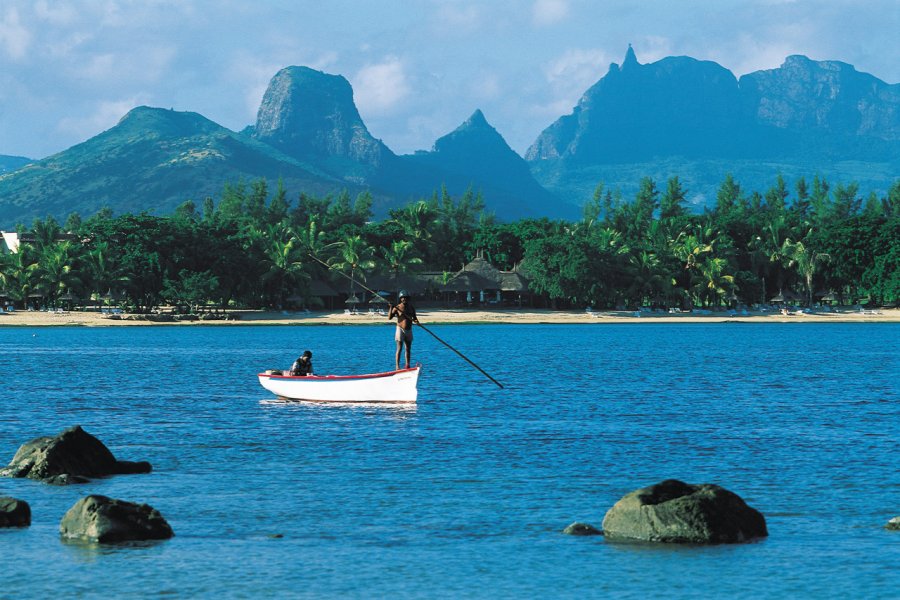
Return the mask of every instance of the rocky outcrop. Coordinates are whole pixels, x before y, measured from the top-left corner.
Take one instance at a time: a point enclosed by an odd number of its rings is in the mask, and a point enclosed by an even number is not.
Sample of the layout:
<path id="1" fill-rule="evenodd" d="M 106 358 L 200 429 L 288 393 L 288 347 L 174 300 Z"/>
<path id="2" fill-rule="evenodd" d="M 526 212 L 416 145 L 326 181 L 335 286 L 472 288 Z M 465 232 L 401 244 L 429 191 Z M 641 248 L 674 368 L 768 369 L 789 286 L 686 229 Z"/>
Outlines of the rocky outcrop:
<path id="1" fill-rule="evenodd" d="M 804 56 L 792 55 L 777 69 L 758 71 L 742 76 L 739 83 L 750 116 L 762 124 L 784 129 L 805 130 L 815 129 L 832 135 L 841 134 L 857 136 L 870 136 L 887 140 L 900 140 L 900 85 L 890 85 L 871 75 L 856 71 L 852 65 L 837 61 L 814 61 Z"/>
<path id="2" fill-rule="evenodd" d="M 60 533 L 64 538 L 103 543 L 110 543 L 130 541 L 170 539 L 174 534 L 169 524 L 157 510 L 146 504 L 138 504 L 99 495 L 91 495 L 81 499 L 72 506 L 63 517 L 60 523 Z"/>
<path id="3" fill-rule="evenodd" d="M 95 437 L 85 431 L 79 426 L 74 426 L 55 436 L 40 437 L 27 442 L 20 447 L 7 467 L 0 469 L 0 476 L 37 479 L 52 484 L 63 485 L 73 483 L 84 483 L 90 478 L 119 474 L 148 473 L 152 468 L 149 462 L 134 462 L 117 460 L 110 450 Z"/>
<path id="4" fill-rule="evenodd" d="M 344 158 L 367 165 L 377 166 L 394 154 L 381 142 L 371 136 L 361 118 L 353 100 L 353 91 L 348 81 L 342 76 L 328 74 L 305 67 L 292 66 L 280 70 L 271 80 L 259 108 L 253 137 L 290 155 L 302 159 L 318 159 L 328 157 Z"/>
<path id="5" fill-rule="evenodd" d="M 900 515 L 891 519 L 885 526 L 886 530 L 896 531 L 900 531 Z"/>
<path id="6" fill-rule="evenodd" d="M 0 528 L 17 527 L 26 527 L 30 525 L 31 519 L 31 513 L 30 506 L 25 501 L 10 497 L 0 497 Z"/>
<path id="7" fill-rule="evenodd" d="M 742 542 L 768 535 L 765 520 L 762 514 L 750 507 L 737 495 L 717 485 L 709 484 L 692 485 L 676 480 L 667 480 L 657 484 L 637 490 L 623 497 L 608 511 L 603 521 L 604 536 L 609 540 L 705 544 L 730 543 Z"/>
<path id="8" fill-rule="evenodd" d="M 603 532 L 588 524 L 579 522 L 575 522 L 567 526 L 562 532 L 567 535 L 582 536 L 590 536 L 603 535 Z"/>

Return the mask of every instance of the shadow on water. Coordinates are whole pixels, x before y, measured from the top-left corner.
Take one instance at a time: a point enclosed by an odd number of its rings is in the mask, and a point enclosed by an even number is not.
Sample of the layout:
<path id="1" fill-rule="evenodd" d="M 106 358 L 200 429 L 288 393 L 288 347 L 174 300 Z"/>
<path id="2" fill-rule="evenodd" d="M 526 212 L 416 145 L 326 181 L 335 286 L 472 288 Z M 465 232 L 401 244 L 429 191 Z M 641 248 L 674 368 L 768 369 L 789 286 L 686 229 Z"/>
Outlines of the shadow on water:
<path id="1" fill-rule="evenodd" d="M 112 543 L 102 543 L 80 539 L 60 537 L 60 541 L 64 547 L 74 559 L 82 563 L 92 563 L 102 557 L 133 551 L 145 551 L 149 549 L 157 548 L 169 542 L 168 540 L 131 541 Z"/>

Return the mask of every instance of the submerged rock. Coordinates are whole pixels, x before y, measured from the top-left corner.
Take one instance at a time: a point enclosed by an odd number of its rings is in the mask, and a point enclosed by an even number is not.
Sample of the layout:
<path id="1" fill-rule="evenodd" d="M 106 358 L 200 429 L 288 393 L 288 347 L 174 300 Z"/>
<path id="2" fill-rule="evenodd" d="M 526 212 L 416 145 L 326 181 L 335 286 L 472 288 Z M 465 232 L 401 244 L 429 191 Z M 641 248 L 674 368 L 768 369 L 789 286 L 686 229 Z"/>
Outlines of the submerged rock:
<path id="1" fill-rule="evenodd" d="M 885 526 L 886 530 L 896 531 L 900 531 L 900 515 L 891 519 Z"/>
<path id="2" fill-rule="evenodd" d="M 603 535 L 603 532 L 588 524 L 579 522 L 575 522 L 567 526 L 563 531 L 564 534 L 578 536 L 588 536 Z"/>
<path id="3" fill-rule="evenodd" d="M 90 495 L 79 500 L 66 512 L 60 523 L 60 533 L 64 538 L 103 543 L 111 543 L 127 541 L 158 540 L 171 538 L 174 534 L 168 523 L 157 510 L 146 504 L 137 504 L 100 495 Z"/>
<path id="4" fill-rule="evenodd" d="M 737 495 L 717 485 L 711 484 L 692 485 L 676 480 L 667 480 L 660 483 L 634 491 L 622 498 L 607 512 L 602 525 L 606 539 L 626 541 L 630 540 L 675 543 L 713 544 L 742 542 L 768 535 L 765 520 L 762 514 L 750 507 Z"/>
<path id="5" fill-rule="evenodd" d="M 149 473 L 153 467 L 147 462 L 119 461 L 104 444 L 78 426 L 66 430 L 55 436 L 40 437 L 27 442 L 20 447 L 7 467 L 0 469 L 0 476 L 21 478 L 25 477 L 59 485 L 88 482 L 88 478 L 118 474 Z"/>
<path id="6" fill-rule="evenodd" d="M 30 525 L 31 521 L 31 513 L 30 506 L 25 501 L 10 497 L 0 497 L 0 527 L 26 527 Z"/>

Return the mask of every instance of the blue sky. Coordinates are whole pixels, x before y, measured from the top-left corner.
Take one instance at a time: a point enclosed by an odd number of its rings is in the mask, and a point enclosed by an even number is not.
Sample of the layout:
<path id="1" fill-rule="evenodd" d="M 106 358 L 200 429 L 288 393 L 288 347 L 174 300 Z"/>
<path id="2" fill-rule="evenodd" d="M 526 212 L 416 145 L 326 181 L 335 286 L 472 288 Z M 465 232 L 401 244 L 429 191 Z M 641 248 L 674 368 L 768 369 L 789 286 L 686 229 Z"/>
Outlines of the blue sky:
<path id="1" fill-rule="evenodd" d="M 353 86 L 357 105 L 371 133 L 399 154 L 428 148 L 479 108 L 515 150 L 522 154 L 546 126 L 571 110 L 586 89 L 605 74 L 611 62 L 621 62 L 630 42 L 642 64 L 674 54 L 715 61 L 738 75 L 779 66 L 788 54 L 804 54 L 815 60 L 840 60 L 891 83 L 900 83 L 900 0 L 380 0 L 376 1 L 238 0 L 0 0 L 0 153 L 40 158 L 74 145 L 113 126 L 131 107 L 147 105 L 197 112 L 236 131 L 253 122 L 267 82 L 282 66 L 303 65 L 345 76 Z"/>

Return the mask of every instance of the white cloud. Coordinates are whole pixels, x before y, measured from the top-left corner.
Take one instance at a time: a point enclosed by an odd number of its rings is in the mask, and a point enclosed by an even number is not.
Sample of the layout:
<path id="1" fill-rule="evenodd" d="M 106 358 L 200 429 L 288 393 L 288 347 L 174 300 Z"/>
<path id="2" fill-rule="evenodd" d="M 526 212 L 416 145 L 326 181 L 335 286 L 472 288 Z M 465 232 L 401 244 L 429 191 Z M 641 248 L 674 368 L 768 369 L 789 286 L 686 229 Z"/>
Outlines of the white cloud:
<path id="1" fill-rule="evenodd" d="M 57 129 L 60 133 L 71 135 L 83 140 L 93 136 L 112 127 L 129 111 L 135 107 L 146 103 L 146 100 L 138 96 L 112 101 L 102 101 L 93 114 L 83 117 L 65 117 L 58 122 Z"/>
<path id="2" fill-rule="evenodd" d="M 801 53 L 793 40 L 801 39 L 796 34 L 786 38 L 779 36 L 773 39 L 760 39 L 750 34 L 742 34 L 735 39 L 734 47 L 730 53 L 732 55 L 734 64 L 722 64 L 738 77 L 759 70 L 778 68 L 788 55 Z"/>
<path id="3" fill-rule="evenodd" d="M 390 56 L 380 63 L 367 65 L 358 72 L 352 81 L 356 102 L 360 109 L 370 113 L 385 113 L 396 107 L 410 93 L 410 88 L 402 61 L 398 57 Z"/>
<path id="4" fill-rule="evenodd" d="M 462 31 L 473 31 L 481 27 L 482 21 L 482 14 L 480 10 L 477 6 L 471 5 L 463 7 L 451 4 L 444 4 L 440 8 L 436 16 L 437 23 L 440 29 L 457 32 Z"/>
<path id="5" fill-rule="evenodd" d="M 80 47 L 93 38 L 93 34 L 85 31 L 75 31 L 66 34 L 59 39 L 48 40 L 44 46 L 44 49 L 47 56 L 54 59 L 66 59 L 76 52 Z"/>
<path id="6" fill-rule="evenodd" d="M 479 100 L 492 100 L 498 98 L 502 92 L 502 87 L 499 77 L 494 73 L 483 73 L 476 77 L 470 86 L 470 95 Z"/>
<path id="7" fill-rule="evenodd" d="M 78 12 L 73 5 L 57 1 L 51 3 L 46 0 L 40 0 L 34 3 L 34 12 L 36 17 L 41 20 L 56 25 L 70 25 L 78 19 Z"/>
<path id="8" fill-rule="evenodd" d="M 567 0 L 536 0 L 532 8 L 532 17 L 533 23 L 537 26 L 543 26 L 552 25 L 563 20 L 568 16 L 569 8 Z"/>
<path id="9" fill-rule="evenodd" d="M 597 49 L 582 50 L 578 49 L 569 49 L 561 56 L 544 67 L 544 73 L 548 83 L 563 83 L 584 88 L 594 83 L 604 75 L 609 64 L 613 62 L 605 51 Z"/>
<path id="10" fill-rule="evenodd" d="M 30 31 L 21 23 L 18 11 L 14 8 L 10 8 L 4 15 L 0 16 L 0 46 L 11 59 L 18 60 L 24 58 L 28 50 L 32 36 Z"/>
<path id="11" fill-rule="evenodd" d="M 634 41 L 633 48 L 635 52 L 638 62 L 642 64 L 648 64 L 673 55 L 672 43 L 670 39 L 662 36 L 642 36 Z M 700 60 L 706 60 L 706 57 L 700 56 L 693 56 Z M 624 59 L 624 51 L 618 62 Z"/>

